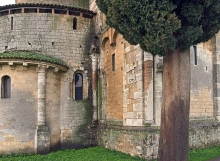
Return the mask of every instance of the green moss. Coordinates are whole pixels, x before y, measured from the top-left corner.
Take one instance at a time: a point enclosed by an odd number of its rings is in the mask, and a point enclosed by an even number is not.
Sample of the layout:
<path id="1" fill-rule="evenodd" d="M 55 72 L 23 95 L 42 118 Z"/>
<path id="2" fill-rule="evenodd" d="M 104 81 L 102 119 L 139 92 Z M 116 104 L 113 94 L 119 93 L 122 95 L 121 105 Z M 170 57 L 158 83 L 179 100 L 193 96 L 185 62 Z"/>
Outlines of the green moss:
<path id="1" fill-rule="evenodd" d="M 19 59 L 30 60 L 41 61 L 48 62 L 56 64 L 63 65 L 67 67 L 67 65 L 63 60 L 49 56 L 41 54 L 35 52 L 27 51 L 7 51 L 9 52 L 0 53 L 0 59 Z"/>
<path id="2" fill-rule="evenodd" d="M 80 0 L 79 3 L 79 7 L 87 9 L 90 7 L 88 7 L 89 5 L 89 1 L 87 0 Z"/>
<path id="3" fill-rule="evenodd" d="M 89 145 L 88 134 L 87 135 L 88 127 L 91 124 L 92 120 L 92 110 L 91 106 L 92 102 L 89 100 L 84 101 L 86 100 L 82 101 L 80 101 L 83 114 L 83 118 L 84 122 L 80 125 L 76 133 L 83 145 L 85 146 Z"/>
<path id="4" fill-rule="evenodd" d="M 56 30 L 58 25 L 59 25 L 60 22 L 61 24 L 61 16 L 55 15 L 54 16 L 53 24 L 51 29 L 54 30 Z"/>
<path id="5" fill-rule="evenodd" d="M 99 114 L 99 118 L 102 118 L 102 98 L 103 100 L 102 95 L 102 80 L 103 79 L 99 78 L 98 85 L 98 100 Z"/>

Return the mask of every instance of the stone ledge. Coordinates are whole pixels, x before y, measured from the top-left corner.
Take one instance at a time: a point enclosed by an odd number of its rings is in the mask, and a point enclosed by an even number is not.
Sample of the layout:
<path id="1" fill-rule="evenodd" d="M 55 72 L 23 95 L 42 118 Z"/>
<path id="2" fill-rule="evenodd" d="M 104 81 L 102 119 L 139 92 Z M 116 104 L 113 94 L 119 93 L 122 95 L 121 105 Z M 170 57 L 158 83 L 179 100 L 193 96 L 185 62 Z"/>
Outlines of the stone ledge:
<path id="1" fill-rule="evenodd" d="M 12 67 L 14 67 L 14 65 L 22 65 L 27 68 L 29 64 L 30 65 L 46 65 L 46 66 L 54 68 L 54 72 L 56 72 L 60 70 L 63 71 L 67 71 L 68 69 L 68 67 L 66 63 L 62 60 L 49 56 L 33 52 L 29 51 L 9 51 L 11 52 L 0 53 L 0 65 L 9 65 Z"/>

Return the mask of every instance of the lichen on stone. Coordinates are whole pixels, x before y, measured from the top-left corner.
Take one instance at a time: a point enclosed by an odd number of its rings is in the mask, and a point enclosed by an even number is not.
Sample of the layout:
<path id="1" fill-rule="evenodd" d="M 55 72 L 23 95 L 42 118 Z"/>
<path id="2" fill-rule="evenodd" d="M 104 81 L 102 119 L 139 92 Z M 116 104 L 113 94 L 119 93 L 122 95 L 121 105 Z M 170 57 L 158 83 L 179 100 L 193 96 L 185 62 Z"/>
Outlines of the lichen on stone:
<path id="1" fill-rule="evenodd" d="M 68 65 L 62 60 L 54 57 L 41 54 L 36 52 L 28 51 L 5 51 L 7 52 L 0 53 L 0 59 L 19 59 L 30 60 L 41 61 L 48 62 L 56 64 L 61 65 L 68 67 Z"/>

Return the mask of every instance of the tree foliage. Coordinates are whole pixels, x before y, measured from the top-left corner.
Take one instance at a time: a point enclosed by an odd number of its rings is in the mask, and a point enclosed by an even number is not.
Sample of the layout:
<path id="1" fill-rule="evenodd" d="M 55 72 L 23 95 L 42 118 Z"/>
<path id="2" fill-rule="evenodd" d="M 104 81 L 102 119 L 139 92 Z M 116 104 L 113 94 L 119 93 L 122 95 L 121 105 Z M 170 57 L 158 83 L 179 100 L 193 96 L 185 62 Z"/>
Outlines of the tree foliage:
<path id="1" fill-rule="evenodd" d="M 106 14 L 106 22 L 109 26 L 115 28 L 120 33 L 121 33 L 128 42 L 133 45 L 140 44 L 142 49 L 151 53 L 154 55 L 164 55 L 166 50 L 172 50 L 177 49 L 184 50 L 190 47 L 191 45 L 207 41 L 219 31 L 220 27 L 220 0 L 96 0 L 98 6 L 102 12 Z"/>

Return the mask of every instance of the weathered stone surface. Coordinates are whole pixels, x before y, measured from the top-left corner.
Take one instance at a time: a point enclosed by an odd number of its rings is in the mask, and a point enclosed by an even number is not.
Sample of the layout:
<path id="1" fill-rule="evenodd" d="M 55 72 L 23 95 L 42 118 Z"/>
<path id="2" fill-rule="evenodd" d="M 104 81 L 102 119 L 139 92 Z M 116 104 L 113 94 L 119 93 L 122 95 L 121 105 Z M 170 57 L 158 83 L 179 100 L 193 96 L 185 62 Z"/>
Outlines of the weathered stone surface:
<path id="1" fill-rule="evenodd" d="M 35 142 L 35 149 L 37 154 L 48 154 L 50 151 L 50 136 L 49 129 L 48 127 L 43 125 L 40 125 L 36 127 Z"/>
<path id="2" fill-rule="evenodd" d="M 60 59 L 67 63 L 69 69 L 66 73 L 53 66 L 46 66 L 46 73 L 38 73 L 40 71 L 36 64 L 30 64 L 28 61 L 24 60 L 19 63 L 11 61 L 7 64 L 3 62 L 1 64 L 0 80 L 5 74 L 11 77 L 11 99 L 0 99 L 0 118 L 1 122 L 0 127 L 0 153 L 24 153 L 35 152 L 38 145 L 35 145 L 35 129 L 38 121 L 48 127 L 49 141 L 49 150 L 56 150 L 62 147 L 67 147 L 63 143 L 70 141 L 68 145 L 70 147 L 76 146 L 85 147 L 82 145 L 89 145 L 89 140 L 87 136 L 87 127 L 90 126 L 92 107 L 90 101 L 83 102 L 92 98 L 90 85 L 91 71 L 91 61 L 87 55 L 90 47 L 91 25 L 92 19 L 83 17 L 83 12 L 79 15 L 58 14 L 50 13 L 19 13 L 15 14 L 11 14 L 0 17 L 0 48 L 0 52 L 17 50 L 34 51 Z M 80 73 L 83 77 L 83 100 L 79 101 L 75 101 L 75 73 Z M 82 5 L 81 1 L 30 1 L 17 0 L 18 3 L 40 3 L 38 2 L 57 4 L 66 4 L 78 6 Z M 77 29 L 73 30 L 73 18 L 77 18 Z M 37 118 L 37 112 L 38 108 L 40 110 Z M 43 61 L 37 63 L 44 65 Z M 12 28 L 12 16 L 13 18 L 13 30 Z M 9 144 L 14 146 L 8 147 Z"/>

